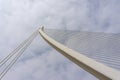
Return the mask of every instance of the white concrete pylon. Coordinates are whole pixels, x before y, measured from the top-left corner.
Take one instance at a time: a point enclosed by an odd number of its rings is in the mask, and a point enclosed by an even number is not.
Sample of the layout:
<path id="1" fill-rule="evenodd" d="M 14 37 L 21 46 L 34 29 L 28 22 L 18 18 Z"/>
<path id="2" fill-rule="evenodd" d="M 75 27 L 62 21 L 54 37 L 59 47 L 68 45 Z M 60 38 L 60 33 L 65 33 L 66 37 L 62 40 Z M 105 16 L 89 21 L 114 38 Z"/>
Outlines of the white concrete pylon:
<path id="1" fill-rule="evenodd" d="M 49 36 L 44 32 L 44 28 L 43 27 L 39 29 L 39 32 L 45 41 L 48 43 L 54 48 L 66 57 L 81 67 L 85 70 L 90 73 L 96 77 L 101 80 L 120 80 L 120 72 L 103 64 L 99 62 L 97 62 L 94 60 L 90 58 L 88 58 L 88 57 L 73 50 L 67 47 L 56 41 Z"/>

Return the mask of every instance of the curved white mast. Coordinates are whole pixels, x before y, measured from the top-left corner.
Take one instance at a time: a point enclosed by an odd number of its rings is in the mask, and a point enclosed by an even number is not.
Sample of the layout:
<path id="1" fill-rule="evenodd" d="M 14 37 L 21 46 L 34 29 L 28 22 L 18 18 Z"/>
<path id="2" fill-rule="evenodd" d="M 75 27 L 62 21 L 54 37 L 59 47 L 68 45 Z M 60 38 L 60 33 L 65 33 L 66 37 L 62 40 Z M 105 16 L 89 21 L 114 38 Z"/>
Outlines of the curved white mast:
<path id="1" fill-rule="evenodd" d="M 96 77 L 101 80 L 120 80 L 120 72 L 103 64 L 99 62 L 97 62 L 94 60 L 90 58 L 88 58 L 88 57 L 73 50 L 67 47 L 56 41 L 49 36 L 44 32 L 44 27 L 43 27 L 39 29 L 39 32 L 45 41 L 48 43 L 54 48 L 66 57 L 75 63 L 79 66 L 82 67 L 82 68 Z"/>

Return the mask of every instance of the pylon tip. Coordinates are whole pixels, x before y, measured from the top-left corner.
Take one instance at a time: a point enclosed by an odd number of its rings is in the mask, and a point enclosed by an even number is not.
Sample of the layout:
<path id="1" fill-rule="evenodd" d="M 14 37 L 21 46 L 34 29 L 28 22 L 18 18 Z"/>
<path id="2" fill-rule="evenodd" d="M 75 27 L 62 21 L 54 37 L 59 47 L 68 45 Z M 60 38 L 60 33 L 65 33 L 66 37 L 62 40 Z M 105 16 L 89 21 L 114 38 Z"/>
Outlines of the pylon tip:
<path id="1" fill-rule="evenodd" d="M 44 30 L 44 26 L 42 26 L 41 29 Z"/>

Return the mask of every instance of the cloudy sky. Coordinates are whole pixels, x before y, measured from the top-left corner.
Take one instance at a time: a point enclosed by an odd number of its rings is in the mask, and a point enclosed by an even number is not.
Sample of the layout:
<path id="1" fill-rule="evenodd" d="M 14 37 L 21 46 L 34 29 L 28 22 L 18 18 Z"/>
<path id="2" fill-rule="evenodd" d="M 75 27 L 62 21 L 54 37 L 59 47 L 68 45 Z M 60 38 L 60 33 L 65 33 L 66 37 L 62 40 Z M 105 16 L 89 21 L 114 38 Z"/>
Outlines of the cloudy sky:
<path id="1" fill-rule="evenodd" d="M 29 36 L 32 32 L 36 30 L 42 25 L 44 25 L 46 29 L 47 28 L 57 29 L 74 30 L 90 31 L 95 32 L 104 32 L 119 33 L 120 31 L 120 0 L 0 0 L 0 33 L 1 31 L 0 38 L 1 36 L 0 43 L 0 60 L 13 50 L 13 49 Z M 37 36 L 37 37 L 17 62 L 5 76 L 2 80 L 98 80 L 89 74 L 64 57 L 52 48 L 39 36 Z"/>

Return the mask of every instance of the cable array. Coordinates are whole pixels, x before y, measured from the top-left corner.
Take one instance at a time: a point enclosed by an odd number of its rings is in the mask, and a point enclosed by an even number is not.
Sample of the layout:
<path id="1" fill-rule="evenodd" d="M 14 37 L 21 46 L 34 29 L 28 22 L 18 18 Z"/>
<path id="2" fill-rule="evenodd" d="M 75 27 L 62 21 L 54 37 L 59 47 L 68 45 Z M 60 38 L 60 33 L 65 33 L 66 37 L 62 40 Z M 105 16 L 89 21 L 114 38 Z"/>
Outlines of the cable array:
<path id="1" fill-rule="evenodd" d="M 8 71 L 14 64 L 23 53 L 31 43 L 38 34 L 38 31 L 36 31 L 25 40 L 14 50 L 7 56 L 1 61 L 0 62 L 0 66 L 1 68 L 4 64 L 5 66 L 6 61 L 7 62 L 12 58 L 13 58 L 10 63 L 6 66 L 0 74 L 0 80 L 1 80 Z"/>
<path id="2" fill-rule="evenodd" d="M 57 41 L 70 48 L 82 54 L 83 54 L 88 57 L 94 59 L 94 60 L 106 65 L 115 69 L 120 70 L 120 34 L 110 33 L 96 32 L 80 31 L 64 30 L 48 29 L 44 29 L 45 33 Z"/>

